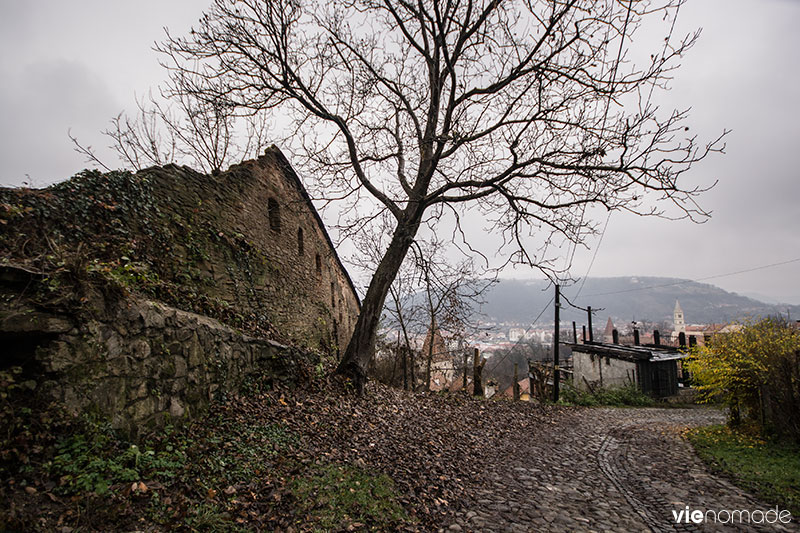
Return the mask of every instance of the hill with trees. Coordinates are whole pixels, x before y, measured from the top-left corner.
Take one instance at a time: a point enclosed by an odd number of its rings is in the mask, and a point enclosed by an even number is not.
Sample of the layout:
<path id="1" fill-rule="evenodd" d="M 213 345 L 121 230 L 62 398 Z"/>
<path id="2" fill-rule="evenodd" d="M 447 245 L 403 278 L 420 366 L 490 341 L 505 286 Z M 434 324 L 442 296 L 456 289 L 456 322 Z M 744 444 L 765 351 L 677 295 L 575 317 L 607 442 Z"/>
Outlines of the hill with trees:
<path id="1" fill-rule="evenodd" d="M 688 323 L 721 323 L 749 317 L 783 315 L 800 318 L 800 306 L 768 304 L 739 294 L 726 291 L 713 285 L 674 278 L 652 277 L 610 277 L 606 278 L 587 278 L 577 299 L 580 284 L 562 288 L 562 293 L 573 303 L 582 307 L 589 305 L 594 309 L 603 309 L 597 313 L 597 320 L 604 322 L 609 315 L 615 322 L 640 321 L 671 321 L 676 299 L 680 302 Z M 485 296 L 486 302 L 481 311 L 494 321 L 526 323 L 534 320 L 553 297 L 553 289 L 548 280 L 528 280 L 502 279 Z M 574 320 L 580 323 L 585 322 L 585 313 L 575 310 L 564 302 L 561 315 L 563 320 Z M 552 320 L 546 311 L 541 320 Z M 604 325 L 596 322 L 596 327 Z"/>

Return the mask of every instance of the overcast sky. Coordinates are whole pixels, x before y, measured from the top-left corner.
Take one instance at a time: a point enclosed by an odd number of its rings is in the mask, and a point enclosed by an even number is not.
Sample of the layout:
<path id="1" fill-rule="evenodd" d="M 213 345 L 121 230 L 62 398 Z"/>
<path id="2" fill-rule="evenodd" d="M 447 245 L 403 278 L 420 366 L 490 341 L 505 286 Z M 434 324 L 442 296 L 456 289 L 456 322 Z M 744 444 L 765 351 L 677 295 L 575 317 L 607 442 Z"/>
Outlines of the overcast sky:
<path id="1" fill-rule="evenodd" d="M 692 108 L 689 124 L 701 139 L 710 139 L 729 128 L 726 155 L 706 160 L 692 170 L 699 181 L 720 183 L 702 198 L 702 206 L 713 211 L 713 218 L 703 225 L 613 214 L 590 272 L 592 276 L 640 275 L 702 279 L 779 263 L 786 264 L 708 280 L 724 289 L 800 305 L 800 259 L 800 247 L 800 174 L 797 158 L 800 146 L 800 0 L 690 0 L 681 10 L 677 34 L 703 27 L 701 40 L 685 59 L 673 83 L 673 91 L 658 101 L 665 108 Z M 0 184 L 42 186 L 67 178 L 87 165 L 72 149 L 67 133 L 70 129 L 82 142 L 101 148 L 107 143 L 99 133 L 119 111 L 135 109 L 134 95 L 143 95 L 165 77 L 151 46 L 164 37 L 164 26 L 181 35 L 198 19 L 206 3 L 200 0 L 140 1 L 78 0 L 0 0 L 0 70 Z M 572 271 L 575 276 L 585 275 L 594 251 L 577 253 Z"/>

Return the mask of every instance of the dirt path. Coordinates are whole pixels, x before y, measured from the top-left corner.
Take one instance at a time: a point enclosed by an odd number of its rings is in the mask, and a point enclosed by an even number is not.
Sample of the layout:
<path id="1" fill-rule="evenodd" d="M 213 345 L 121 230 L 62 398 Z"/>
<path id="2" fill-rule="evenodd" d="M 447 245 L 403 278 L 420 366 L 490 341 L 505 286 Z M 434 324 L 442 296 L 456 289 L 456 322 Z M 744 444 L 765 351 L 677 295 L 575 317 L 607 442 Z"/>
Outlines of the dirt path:
<path id="1" fill-rule="evenodd" d="M 709 473 L 679 433 L 688 426 L 718 423 L 723 420 L 721 412 L 708 409 L 589 409 L 564 414 L 552 424 L 540 426 L 541 432 L 528 439 L 515 439 L 513 454 L 516 460 L 486 466 L 485 485 L 469 498 L 466 507 L 445 530 L 490 532 L 565 531 L 627 532 L 644 531 L 800 531 L 796 517 L 788 526 L 760 526 L 707 524 L 676 523 L 673 513 L 683 511 L 687 505 L 693 510 L 768 510 L 768 506 L 722 479 Z M 723 513 L 719 519 L 728 520 Z"/>

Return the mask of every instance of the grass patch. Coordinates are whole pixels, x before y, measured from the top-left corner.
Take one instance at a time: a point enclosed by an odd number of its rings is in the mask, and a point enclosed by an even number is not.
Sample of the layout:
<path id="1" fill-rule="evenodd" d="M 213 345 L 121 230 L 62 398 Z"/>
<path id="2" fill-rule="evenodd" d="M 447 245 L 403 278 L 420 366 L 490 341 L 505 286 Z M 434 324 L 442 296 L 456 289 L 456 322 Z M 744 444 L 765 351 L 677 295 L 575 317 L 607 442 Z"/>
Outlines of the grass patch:
<path id="1" fill-rule="evenodd" d="M 186 465 L 186 455 L 184 447 L 172 443 L 165 437 L 162 442 L 155 441 L 144 443 L 140 446 L 128 443 L 117 435 L 107 422 L 99 422 L 85 417 L 75 432 L 65 436 L 58 442 L 53 459 L 45 465 L 50 475 L 60 480 L 56 492 L 65 495 L 71 495 L 88 492 L 93 492 L 98 495 L 104 495 L 111 491 L 113 485 L 145 479 L 157 479 L 165 481 L 175 476 Z M 171 433 L 172 428 L 168 428 L 164 431 L 167 436 Z"/>
<path id="2" fill-rule="evenodd" d="M 596 389 L 594 392 L 584 391 L 571 387 L 566 387 L 561 393 L 559 402 L 564 404 L 571 405 L 585 406 L 648 407 L 655 405 L 655 400 L 640 391 L 634 386 L 628 386 L 624 387 Z"/>
<path id="3" fill-rule="evenodd" d="M 727 426 L 718 425 L 692 429 L 688 431 L 687 436 L 700 457 L 716 471 L 724 474 L 768 502 L 777 504 L 789 510 L 795 517 L 800 516 L 800 446 L 776 441 L 763 440 L 762 438 L 734 430 Z"/>
<path id="4" fill-rule="evenodd" d="M 294 480 L 290 488 L 298 507 L 298 515 L 304 515 L 303 522 L 314 525 L 316 531 L 324 531 L 366 528 L 378 531 L 387 531 L 409 519 L 397 500 L 393 481 L 386 475 L 374 476 L 356 467 L 345 465 L 314 466 L 307 474 Z"/>

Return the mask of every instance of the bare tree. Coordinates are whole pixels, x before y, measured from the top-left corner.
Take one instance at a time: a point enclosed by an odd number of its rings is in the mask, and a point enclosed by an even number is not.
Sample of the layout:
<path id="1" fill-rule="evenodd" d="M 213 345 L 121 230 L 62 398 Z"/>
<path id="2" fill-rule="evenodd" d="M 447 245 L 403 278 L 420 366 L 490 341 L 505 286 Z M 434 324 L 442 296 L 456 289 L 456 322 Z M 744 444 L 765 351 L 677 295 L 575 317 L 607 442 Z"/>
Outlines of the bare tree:
<path id="1" fill-rule="evenodd" d="M 137 111 L 132 115 L 122 112 L 111 120 L 111 127 L 101 132 L 111 140 L 111 148 L 125 167 L 136 171 L 152 166 L 162 166 L 169 163 L 184 163 L 206 172 L 217 174 L 232 164 L 258 155 L 266 146 L 266 114 L 250 112 L 240 115 L 234 105 L 220 96 L 209 100 L 193 90 L 195 80 L 185 76 L 173 79 L 165 86 L 159 98 L 149 94 L 147 99 L 137 99 Z M 86 156 L 88 161 L 110 170 L 91 147 L 82 145 L 70 132 L 70 137 L 77 151 Z"/>
<path id="2" fill-rule="evenodd" d="M 435 239 L 422 244 L 416 242 L 413 248 L 414 265 L 418 276 L 424 319 L 424 331 L 430 336 L 426 353 L 422 354 L 425 358 L 425 370 L 424 385 L 426 390 L 430 389 L 432 364 L 434 357 L 434 337 L 437 331 L 441 334 L 448 332 L 450 338 L 441 340 L 457 341 L 459 337 L 463 338 L 470 327 L 471 320 L 477 313 L 477 307 L 484 303 L 483 296 L 497 280 L 493 277 L 488 277 L 477 269 L 473 261 L 469 258 L 452 265 L 444 256 L 445 244 Z M 463 358 L 462 350 L 448 355 L 451 360 Z M 458 366 L 453 362 L 453 371 Z"/>
<path id="3" fill-rule="evenodd" d="M 404 387 L 416 390 L 418 351 L 410 339 L 428 335 L 435 330 L 443 334 L 442 340 L 447 343 L 456 343 L 474 328 L 473 320 L 478 314 L 478 307 L 484 303 L 483 296 L 497 281 L 495 271 L 478 268 L 471 257 L 454 262 L 446 257 L 448 249 L 445 243 L 434 238 L 424 240 L 417 238 L 410 254 L 406 258 L 389 290 L 388 298 L 384 306 L 384 312 L 393 324 L 399 328 L 396 355 L 401 358 L 404 377 Z M 348 261 L 361 270 L 371 272 L 381 260 L 386 244 L 382 238 L 390 228 L 388 217 L 384 217 L 369 231 L 357 236 L 358 253 Z M 425 368 L 421 382 L 427 391 L 431 380 L 431 366 L 434 354 L 434 342 L 427 342 L 427 352 L 421 354 Z"/>
<path id="4" fill-rule="evenodd" d="M 581 243 L 597 228 L 587 208 L 595 205 L 645 215 L 682 216 L 702 221 L 708 214 L 694 202 L 701 189 L 684 183 L 684 172 L 710 152 L 722 149 L 719 139 L 703 146 L 685 132 L 686 111 L 661 114 L 648 98 L 654 88 L 664 87 L 680 56 L 690 48 L 698 34 L 672 42 L 668 37 L 644 65 L 636 66 L 627 55 L 631 37 L 644 18 L 672 17 L 684 0 L 424 0 L 336 0 L 321 2 L 290 0 L 216 0 L 188 37 L 169 36 L 160 48 L 173 75 L 208 81 L 192 89 L 208 101 L 221 98 L 251 110 L 280 109 L 296 118 L 309 169 L 327 197 L 349 199 L 356 228 L 375 213 L 363 213 L 366 196 L 374 200 L 375 209 L 389 212 L 395 221 L 391 239 L 371 279 L 355 329 L 338 369 L 362 388 L 385 298 L 421 225 L 435 225 L 445 213 L 458 219 L 465 205 L 488 220 L 490 229 L 502 237 L 506 258 L 549 271 L 548 246 L 557 240 Z M 526 243 L 531 232 L 541 236 L 539 249 Z M 653 206 L 659 200 L 677 209 L 673 213 Z"/>

